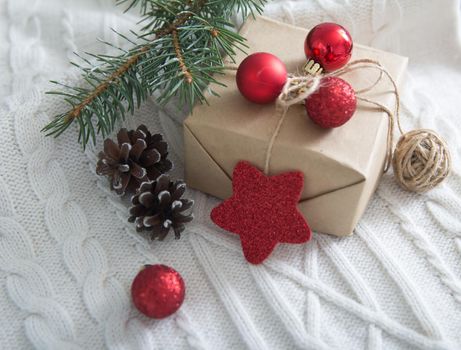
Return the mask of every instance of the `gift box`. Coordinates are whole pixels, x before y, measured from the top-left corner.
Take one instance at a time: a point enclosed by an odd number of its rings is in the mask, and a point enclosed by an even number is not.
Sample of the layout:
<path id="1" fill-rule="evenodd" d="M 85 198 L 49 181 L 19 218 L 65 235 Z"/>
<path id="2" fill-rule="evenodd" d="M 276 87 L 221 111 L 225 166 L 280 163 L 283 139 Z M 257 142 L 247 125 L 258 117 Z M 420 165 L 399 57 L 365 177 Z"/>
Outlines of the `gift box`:
<path id="1" fill-rule="evenodd" d="M 322 129 L 310 120 L 303 105 L 291 106 L 272 150 L 269 175 L 296 170 L 304 172 L 304 188 L 298 207 L 312 229 L 318 232 L 341 236 L 351 234 L 364 211 L 380 180 L 386 156 L 388 128 L 388 115 L 374 108 L 359 102 L 356 113 L 348 123 L 336 129 Z M 184 123 L 185 153 L 185 177 L 189 186 L 222 199 L 230 197 L 232 193 L 232 171 L 238 161 L 245 160 L 263 170 L 267 146 L 278 120 L 274 104 L 260 105 L 249 102 L 239 93 L 235 81 L 235 72 L 231 71 L 217 79 L 228 87 L 213 87 L 220 97 L 208 93 L 208 105 L 198 105 Z M 247 54 L 258 52 L 269 52 L 277 56 L 286 64 L 288 72 L 300 72 L 306 61 L 302 45 L 309 30 L 292 26 L 261 17 L 246 21 L 240 32 L 248 41 Z M 390 73 L 399 87 L 407 65 L 407 58 L 355 44 L 352 60 L 366 58 L 379 61 Z M 342 77 L 357 89 L 372 85 L 378 76 L 377 69 L 359 69 Z M 396 101 L 389 82 L 384 79 L 366 96 L 386 106 L 393 106 Z M 247 55 L 240 52 L 236 57 L 237 66 Z"/>

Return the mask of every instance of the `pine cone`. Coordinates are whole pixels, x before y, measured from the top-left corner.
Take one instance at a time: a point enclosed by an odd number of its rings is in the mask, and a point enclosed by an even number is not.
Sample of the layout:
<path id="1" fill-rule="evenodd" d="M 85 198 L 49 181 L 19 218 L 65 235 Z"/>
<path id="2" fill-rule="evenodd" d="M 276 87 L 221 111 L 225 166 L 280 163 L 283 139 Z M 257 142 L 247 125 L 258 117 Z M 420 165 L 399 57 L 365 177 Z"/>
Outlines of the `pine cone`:
<path id="1" fill-rule="evenodd" d="M 182 181 L 170 181 L 169 175 L 161 175 L 154 181 L 142 183 L 136 194 L 132 199 L 132 206 L 129 211 L 130 215 L 128 221 L 135 222 L 137 232 L 150 231 L 151 239 L 156 239 L 163 240 L 172 227 L 175 234 L 175 239 L 180 239 L 180 233 L 185 229 L 185 223 L 192 221 L 193 217 L 192 213 L 183 213 L 192 207 L 194 201 L 187 199 L 181 199 L 186 189 L 186 184 Z"/>
<path id="2" fill-rule="evenodd" d="M 171 160 L 167 159 L 168 153 L 168 145 L 163 139 L 162 135 L 158 134 L 152 135 L 144 125 L 140 125 L 136 130 L 127 131 L 124 127 L 119 131 L 117 135 L 118 144 L 109 138 L 104 141 L 104 151 L 99 154 L 100 159 L 97 164 L 96 171 L 98 175 L 105 175 L 109 177 L 111 183 L 111 187 L 117 194 L 122 195 L 126 192 L 135 193 L 141 183 L 155 180 L 158 176 L 171 170 L 172 166 Z"/>

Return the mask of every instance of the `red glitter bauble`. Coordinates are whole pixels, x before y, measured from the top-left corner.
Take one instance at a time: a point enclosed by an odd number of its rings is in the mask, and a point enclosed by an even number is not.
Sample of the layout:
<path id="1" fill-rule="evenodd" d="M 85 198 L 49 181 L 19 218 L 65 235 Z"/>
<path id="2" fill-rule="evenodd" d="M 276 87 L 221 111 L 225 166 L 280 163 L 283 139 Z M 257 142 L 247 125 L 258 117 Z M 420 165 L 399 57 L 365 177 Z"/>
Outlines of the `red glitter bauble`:
<path id="1" fill-rule="evenodd" d="M 308 115 L 315 123 L 324 128 L 332 128 L 341 126 L 349 120 L 353 115 L 356 109 L 357 102 L 355 92 L 351 85 L 342 79 L 337 77 L 325 77 L 321 79 L 319 89 L 308 97 L 305 102 L 306 111 Z"/>
<path id="2" fill-rule="evenodd" d="M 324 70 L 331 71 L 341 68 L 351 59 L 353 44 L 352 39 L 348 31 L 343 27 L 334 23 L 323 23 L 314 27 L 307 35 L 304 46 L 306 57 L 313 60 L 321 65 Z"/>
<path id="3" fill-rule="evenodd" d="M 262 104 L 273 102 L 279 95 L 287 79 L 287 71 L 283 62 L 275 56 L 269 53 L 259 52 L 246 57 L 239 65 L 236 76 L 236 81 L 238 88 L 242 95 L 252 102 Z"/>
<path id="4" fill-rule="evenodd" d="M 183 302 L 185 295 L 185 284 L 179 273 L 172 268 L 164 265 L 146 265 L 146 267 L 137 274 L 132 284 L 131 291 L 133 303 L 140 312 L 149 317 L 159 319 L 169 316 L 177 311 Z"/>

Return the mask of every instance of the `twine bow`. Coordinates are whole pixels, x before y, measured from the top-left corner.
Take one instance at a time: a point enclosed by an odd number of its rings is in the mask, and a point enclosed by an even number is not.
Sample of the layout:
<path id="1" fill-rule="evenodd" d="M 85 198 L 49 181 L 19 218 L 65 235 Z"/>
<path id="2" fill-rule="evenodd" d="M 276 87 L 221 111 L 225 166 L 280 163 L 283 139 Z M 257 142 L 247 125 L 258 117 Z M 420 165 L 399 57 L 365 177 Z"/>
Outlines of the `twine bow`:
<path id="1" fill-rule="evenodd" d="M 392 164 L 397 182 L 406 190 L 420 193 L 425 192 L 442 182 L 449 174 L 451 167 L 451 157 L 447 146 L 444 140 L 432 130 L 420 129 L 404 133 L 400 121 L 400 97 L 396 83 L 388 71 L 377 61 L 369 59 L 362 59 L 351 62 L 339 70 L 323 76 L 340 76 L 359 69 L 370 68 L 379 70 L 380 74 L 374 83 L 367 87 L 356 91 L 356 99 L 374 106 L 388 115 L 389 123 L 387 141 L 387 153 L 383 172 L 387 172 Z M 274 144 L 290 106 L 301 103 L 319 88 L 321 76 L 301 76 L 289 75 L 285 84 L 276 102 L 276 113 L 279 119 L 267 147 L 264 168 L 264 173 L 269 174 L 270 161 Z M 385 75 L 391 83 L 396 100 L 394 112 L 384 105 L 363 96 L 363 94 L 370 91 L 382 80 Z M 401 135 L 393 152 L 393 138 L 396 123 Z"/>
<path id="2" fill-rule="evenodd" d="M 318 89 L 320 82 L 320 77 L 316 76 L 298 76 L 288 75 L 287 81 L 283 87 L 281 92 L 278 97 L 276 103 L 276 114 L 279 115 L 279 120 L 269 142 L 266 152 L 264 172 L 267 176 L 269 172 L 270 161 L 272 154 L 272 150 L 288 110 L 290 106 L 301 103 L 310 95 Z"/>

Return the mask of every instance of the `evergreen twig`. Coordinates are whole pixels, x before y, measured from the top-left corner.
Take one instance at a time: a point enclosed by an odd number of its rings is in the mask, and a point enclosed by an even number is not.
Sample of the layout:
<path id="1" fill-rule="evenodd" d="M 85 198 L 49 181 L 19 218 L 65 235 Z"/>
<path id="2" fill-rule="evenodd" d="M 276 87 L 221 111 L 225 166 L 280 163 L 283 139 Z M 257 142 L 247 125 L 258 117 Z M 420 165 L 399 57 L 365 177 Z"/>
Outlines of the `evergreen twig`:
<path id="1" fill-rule="evenodd" d="M 222 73 L 224 56 L 233 57 L 238 49 L 244 49 L 244 38 L 231 30 L 230 17 L 234 11 L 239 11 L 245 16 L 261 11 L 265 0 L 118 0 L 117 4 L 127 4 L 127 9 L 138 8 L 142 16 L 142 29 L 136 35 L 139 44 L 120 33 L 121 38 L 132 44 L 134 48 L 127 50 L 116 47 L 121 53 L 117 55 L 88 54 L 94 62 L 82 57 L 84 64 L 72 63 L 81 69 L 84 86 L 69 86 L 53 81 L 63 89 L 48 93 L 59 95 L 69 104 L 69 110 L 56 116 L 43 130 L 48 135 L 59 136 L 75 121 L 79 126 L 79 140 L 84 147 L 91 138 L 94 143 L 98 133 L 105 137 L 113 130 L 117 121 L 125 118 L 127 113 L 133 113 L 147 97 L 155 91 L 159 92 L 158 102 L 164 103 L 174 96 L 178 96 L 180 103 L 191 106 L 196 102 L 205 102 L 204 89 L 211 89 L 210 84 L 218 84 L 214 76 Z"/>

